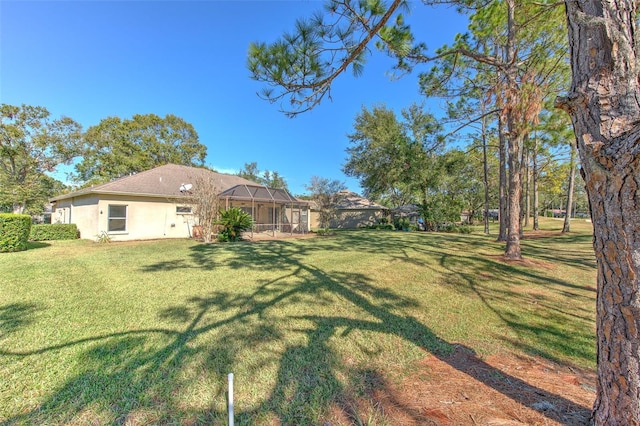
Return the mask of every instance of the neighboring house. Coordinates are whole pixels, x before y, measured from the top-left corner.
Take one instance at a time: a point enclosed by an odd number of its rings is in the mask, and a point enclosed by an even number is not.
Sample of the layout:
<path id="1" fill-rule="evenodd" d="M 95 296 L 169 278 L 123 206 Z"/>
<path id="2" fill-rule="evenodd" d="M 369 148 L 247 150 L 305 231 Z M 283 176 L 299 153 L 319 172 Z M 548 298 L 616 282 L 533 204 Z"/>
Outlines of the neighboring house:
<path id="1" fill-rule="evenodd" d="M 357 194 L 347 190 L 338 192 L 339 200 L 336 206 L 336 217 L 330 221 L 329 227 L 336 229 L 355 229 L 370 225 L 376 224 L 379 219 L 388 217 L 388 209 Z M 316 216 L 312 210 L 311 228 L 318 228 L 319 224 Z"/>
<path id="2" fill-rule="evenodd" d="M 169 164 L 106 183 L 55 197 L 50 200 L 53 204 L 52 223 L 73 223 L 77 225 L 82 239 L 94 239 L 105 231 L 113 241 L 191 237 L 198 218 L 193 215 L 194 207 L 189 203 L 194 184 L 202 174 L 210 174 L 213 178 L 222 209 L 238 207 L 252 215 L 256 224 L 256 231 L 299 233 L 308 231 L 308 204 L 291 196 L 286 190 L 269 188 L 238 176 L 211 172 L 205 169 Z"/>
<path id="3" fill-rule="evenodd" d="M 405 218 L 408 219 L 410 224 L 415 225 L 417 229 L 424 230 L 424 224 L 421 220 L 421 210 L 419 206 L 414 204 L 409 204 L 394 208 L 391 212 L 394 220 Z"/>

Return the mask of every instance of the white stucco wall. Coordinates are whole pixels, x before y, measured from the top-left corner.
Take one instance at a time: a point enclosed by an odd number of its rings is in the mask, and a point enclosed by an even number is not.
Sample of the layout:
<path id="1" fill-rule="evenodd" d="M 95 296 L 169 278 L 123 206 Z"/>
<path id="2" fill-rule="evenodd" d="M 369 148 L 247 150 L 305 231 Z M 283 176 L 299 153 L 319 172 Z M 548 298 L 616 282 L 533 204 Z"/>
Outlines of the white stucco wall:
<path id="1" fill-rule="evenodd" d="M 80 232 L 81 238 L 95 240 L 104 230 L 113 241 L 137 240 L 167 238 L 186 238 L 190 237 L 195 218 L 192 214 L 180 214 L 176 212 L 176 207 L 185 205 L 161 198 L 131 197 L 112 195 L 102 195 L 98 198 L 95 194 L 57 202 L 52 219 L 53 223 L 76 223 Z M 110 205 L 126 206 L 126 231 L 109 232 L 108 227 L 109 220 L 108 215 Z"/>

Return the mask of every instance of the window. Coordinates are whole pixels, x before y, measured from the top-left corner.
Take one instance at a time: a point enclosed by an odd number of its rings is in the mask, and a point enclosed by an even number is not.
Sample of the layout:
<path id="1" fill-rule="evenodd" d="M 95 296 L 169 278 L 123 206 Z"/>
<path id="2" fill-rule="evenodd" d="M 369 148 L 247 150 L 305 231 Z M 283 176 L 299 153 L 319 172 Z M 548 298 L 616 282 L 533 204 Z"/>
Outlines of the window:
<path id="1" fill-rule="evenodd" d="M 192 212 L 192 207 L 190 206 L 176 206 L 176 214 L 191 214 Z"/>
<path id="2" fill-rule="evenodd" d="M 127 228 L 127 205 L 108 205 L 108 232 L 126 232 Z"/>

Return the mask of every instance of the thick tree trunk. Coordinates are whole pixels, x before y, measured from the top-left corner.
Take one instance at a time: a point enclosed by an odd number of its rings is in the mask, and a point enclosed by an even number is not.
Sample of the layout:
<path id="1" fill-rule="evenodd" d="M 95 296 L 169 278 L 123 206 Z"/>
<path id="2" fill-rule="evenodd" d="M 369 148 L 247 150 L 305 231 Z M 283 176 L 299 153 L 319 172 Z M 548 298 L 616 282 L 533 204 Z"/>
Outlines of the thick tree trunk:
<path id="1" fill-rule="evenodd" d="M 640 425 L 640 297 L 639 293 L 640 277 L 640 102 L 639 95 L 636 18 L 636 2 L 629 0 L 567 0 L 566 4 L 573 79 L 570 94 L 557 100 L 557 105 L 570 113 L 576 135 L 594 228 L 594 246 L 598 268 L 597 281 L 597 343 L 598 381 L 592 421 L 597 425 Z"/>
<path id="2" fill-rule="evenodd" d="M 487 236 L 489 233 L 489 210 L 490 206 L 489 191 L 488 164 L 487 157 L 487 151 L 486 128 L 486 116 L 482 121 L 482 141 L 483 163 L 483 174 L 484 196 L 484 213 L 483 217 L 484 223 L 484 232 Z"/>
<path id="3" fill-rule="evenodd" d="M 525 210 L 523 227 L 527 227 L 530 226 L 531 202 L 531 198 L 530 185 L 531 181 L 530 164 L 530 150 L 526 149 L 524 157 L 524 173 L 525 179 L 524 186 L 525 190 L 524 203 L 524 212 Z"/>
<path id="4" fill-rule="evenodd" d="M 538 176 L 539 176 L 537 160 L 537 134 L 534 138 L 533 147 L 532 158 L 533 176 L 533 230 L 539 230 L 539 205 Z"/>
<path id="5" fill-rule="evenodd" d="M 509 153 L 508 157 L 509 169 L 509 187 L 508 206 L 509 210 L 508 221 L 508 232 L 505 252 L 504 256 L 509 259 L 521 259 L 520 238 L 520 220 L 521 222 L 520 208 L 522 188 L 521 179 L 521 165 L 520 165 L 522 141 L 518 138 L 511 138 L 509 141 Z"/>
<path id="6" fill-rule="evenodd" d="M 570 232 L 570 221 L 572 214 L 573 197 L 575 185 L 576 157 L 575 146 L 572 143 L 571 147 L 570 168 L 568 183 L 567 196 L 565 210 L 566 214 L 565 215 L 562 233 L 566 233 Z"/>
<path id="7" fill-rule="evenodd" d="M 522 182 L 521 165 L 523 141 L 523 135 L 520 128 L 521 124 L 516 117 L 515 109 L 518 107 L 509 100 L 504 112 L 509 133 L 508 140 L 509 193 L 508 204 L 509 213 L 508 218 L 507 240 L 504 256 L 509 259 L 521 259 L 520 238 L 521 204 Z M 505 63 L 509 64 L 504 74 L 506 85 L 504 89 L 508 92 L 517 92 L 517 67 L 515 63 L 516 54 L 515 49 L 515 0 L 506 0 L 507 12 L 507 42 L 505 48 Z"/>
<path id="8" fill-rule="evenodd" d="M 502 118 L 498 117 L 499 149 L 499 165 L 500 169 L 499 174 L 499 231 L 497 241 L 506 241 L 507 239 L 508 218 L 507 187 L 507 144 L 504 126 Z"/>

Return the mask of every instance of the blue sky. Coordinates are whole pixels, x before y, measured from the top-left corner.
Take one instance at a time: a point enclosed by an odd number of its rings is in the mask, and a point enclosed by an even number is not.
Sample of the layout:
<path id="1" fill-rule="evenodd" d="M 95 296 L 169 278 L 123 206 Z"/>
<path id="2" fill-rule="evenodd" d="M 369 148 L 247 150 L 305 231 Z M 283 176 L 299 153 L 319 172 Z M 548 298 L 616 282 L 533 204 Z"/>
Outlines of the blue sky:
<path id="1" fill-rule="evenodd" d="M 274 42 L 284 31 L 292 31 L 296 18 L 308 17 L 323 6 L 320 1 L 74 1 L 21 1 L 1 0 L 0 5 L 0 102 L 15 105 L 25 104 L 45 106 L 55 118 L 65 114 L 81 123 L 85 129 L 110 116 L 128 118 L 135 114 L 174 114 L 193 124 L 208 152 L 205 164 L 222 172 L 235 172 L 249 162 L 257 161 L 259 169 L 276 171 L 286 178 L 292 193 L 301 194 L 313 175 L 344 181 L 351 190 L 361 192 L 357 182 L 340 172 L 346 158 L 347 134 L 353 132 L 353 122 L 361 108 L 383 104 L 397 111 L 422 99 L 418 92 L 416 73 L 391 82 L 387 74 L 394 62 L 377 51 L 369 59 L 363 76 L 355 78 L 349 73 L 340 77 L 332 89 L 332 101 L 326 100 L 316 109 L 292 119 L 285 117 L 276 106 L 257 98 L 262 85 L 250 79 L 246 64 L 249 43 L 253 41 Z M 431 8 L 416 2 L 406 20 L 431 51 L 453 40 L 456 33 L 464 31 L 466 22 L 449 7 Z M 437 114 L 439 102 L 430 100 L 428 109 Z"/>

